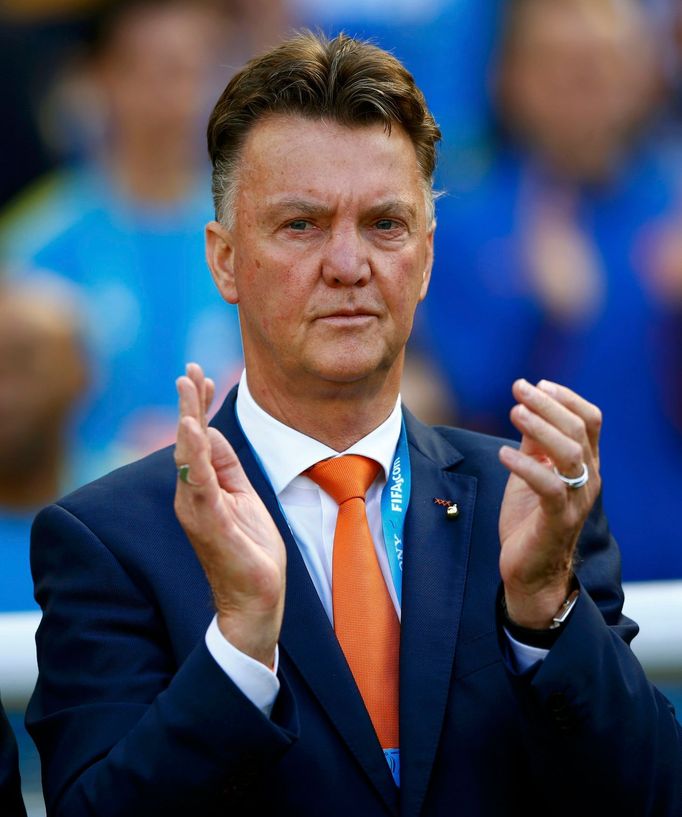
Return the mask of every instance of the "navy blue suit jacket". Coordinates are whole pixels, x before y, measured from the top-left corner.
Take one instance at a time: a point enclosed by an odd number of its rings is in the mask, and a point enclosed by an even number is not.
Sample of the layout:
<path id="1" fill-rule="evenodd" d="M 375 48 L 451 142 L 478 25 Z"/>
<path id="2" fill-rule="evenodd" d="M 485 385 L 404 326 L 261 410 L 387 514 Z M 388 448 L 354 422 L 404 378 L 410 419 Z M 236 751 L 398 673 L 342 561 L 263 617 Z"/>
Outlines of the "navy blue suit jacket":
<path id="1" fill-rule="evenodd" d="M 0 702 L 0 816 L 5 817 L 27 817 L 21 795 L 17 748 L 15 738 Z"/>
<path id="2" fill-rule="evenodd" d="M 430 429 L 406 414 L 413 486 L 405 533 L 400 673 L 401 791 L 397 791 L 351 675 L 279 506 L 234 418 L 234 391 L 213 421 L 231 441 L 251 481 L 279 526 L 288 550 L 286 607 L 280 642 L 280 690 L 271 719 L 265 718 L 218 667 L 205 646 L 204 635 L 213 613 L 208 583 L 172 511 L 176 472 L 169 448 L 85 487 L 42 512 L 35 522 L 32 555 L 37 597 L 45 612 L 38 636 L 40 676 L 26 720 L 41 753 L 48 812 L 59 817 L 182 815 L 295 815 L 299 817 L 377 817 L 381 815 L 487 817 L 526 815 L 681 815 L 682 736 L 671 706 L 648 682 L 628 646 L 637 626 L 622 617 L 617 551 L 599 509 L 594 512 L 582 535 L 577 571 L 584 590 L 567 625 L 542 666 L 520 677 L 507 669 L 496 615 L 499 574 L 498 514 L 507 475 L 497 461 L 498 440 L 455 429 Z M 457 501 L 460 517 L 450 520 L 433 497 Z"/>

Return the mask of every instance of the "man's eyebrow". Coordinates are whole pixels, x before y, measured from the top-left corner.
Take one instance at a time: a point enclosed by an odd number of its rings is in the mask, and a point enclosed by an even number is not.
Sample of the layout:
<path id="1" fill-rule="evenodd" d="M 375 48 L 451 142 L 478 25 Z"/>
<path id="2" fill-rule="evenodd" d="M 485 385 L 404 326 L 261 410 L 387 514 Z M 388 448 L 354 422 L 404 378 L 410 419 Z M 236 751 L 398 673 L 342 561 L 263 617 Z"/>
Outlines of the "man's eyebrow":
<path id="1" fill-rule="evenodd" d="M 266 202 L 264 210 L 268 215 L 275 215 L 291 213 L 302 216 L 319 216 L 329 214 L 330 208 L 326 205 L 301 198 L 288 198 Z"/>
<path id="2" fill-rule="evenodd" d="M 288 198 L 265 202 L 264 213 L 275 217 L 291 213 L 303 217 L 319 217 L 329 215 L 332 209 L 328 205 L 302 198 Z M 414 204 L 402 199 L 388 199 L 379 202 L 367 208 L 362 214 L 369 219 L 392 215 L 397 215 L 409 220 L 415 220 L 417 216 L 417 209 Z"/>
<path id="3" fill-rule="evenodd" d="M 369 218 L 377 218 L 382 216 L 397 215 L 410 220 L 415 220 L 417 217 L 417 208 L 411 203 L 401 199 L 390 199 L 381 202 L 368 208 L 365 214 Z"/>

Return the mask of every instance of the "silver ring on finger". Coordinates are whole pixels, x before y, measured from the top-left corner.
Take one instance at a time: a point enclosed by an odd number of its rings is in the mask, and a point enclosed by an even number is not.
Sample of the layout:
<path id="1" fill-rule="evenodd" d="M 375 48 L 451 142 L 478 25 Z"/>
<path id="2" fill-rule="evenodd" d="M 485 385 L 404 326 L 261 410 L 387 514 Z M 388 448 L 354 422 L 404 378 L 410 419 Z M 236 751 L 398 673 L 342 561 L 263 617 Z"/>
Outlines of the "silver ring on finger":
<path id="1" fill-rule="evenodd" d="M 190 478 L 190 468 L 189 464 L 183 464 L 177 467 L 177 473 L 179 480 L 188 485 L 192 486 L 196 486 L 199 484 L 193 482 Z"/>
<path id="2" fill-rule="evenodd" d="M 553 468 L 554 472 L 564 484 L 565 484 L 571 489 L 579 489 L 586 485 L 589 480 L 589 473 L 587 465 L 583 461 L 582 466 L 582 473 L 577 477 L 569 477 L 559 472 L 556 466 Z"/>

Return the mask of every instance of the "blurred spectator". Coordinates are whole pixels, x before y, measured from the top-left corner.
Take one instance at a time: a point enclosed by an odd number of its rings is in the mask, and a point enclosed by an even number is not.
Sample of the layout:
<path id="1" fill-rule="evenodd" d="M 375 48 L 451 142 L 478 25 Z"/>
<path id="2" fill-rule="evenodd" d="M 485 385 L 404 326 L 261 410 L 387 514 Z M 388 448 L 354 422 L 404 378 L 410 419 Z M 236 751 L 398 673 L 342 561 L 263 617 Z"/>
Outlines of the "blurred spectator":
<path id="1" fill-rule="evenodd" d="M 438 174 L 448 176 L 450 186 L 466 184 L 484 159 L 488 147 L 486 139 L 490 113 L 486 90 L 486 71 L 494 41 L 500 9 L 504 6 L 505 0 L 358 0 L 289 0 L 299 23 L 314 27 L 320 26 L 328 33 L 337 33 L 342 30 L 354 36 L 369 38 L 396 55 L 410 70 L 424 93 L 444 135 L 444 140 L 440 150 Z"/>
<path id="2" fill-rule="evenodd" d="M 48 78 L 52 78 L 59 64 L 72 49 L 82 35 L 86 7 L 96 5 L 97 0 L 53 0 L 49 2 L 34 0 L 0 0 L 0 109 L 11 114 L 8 123 L 0 132 L 0 153 L 5 159 L 0 170 L 0 207 L 27 184 L 53 167 L 56 158 L 42 131 L 40 110 L 49 90 Z"/>
<path id="3" fill-rule="evenodd" d="M 657 138 L 667 144 L 676 155 L 677 161 L 682 161 L 682 3 L 678 0 L 647 0 L 647 5 L 654 25 L 663 84 L 666 90 L 666 97 L 657 118 Z"/>
<path id="4" fill-rule="evenodd" d="M 406 408 L 420 420 L 429 425 L 451 425 L 456 422 L 457 415 L 446 385 L 442 380 L 438 368 L 434 366 L 427 353 L 412 348 L 406 352 L 404 368 L 401 383 L 401 397 Z"/>
<path id="5" fill-rule="evenodd" d="M 515 0 L 509 4 L 495 83 L 497 109 L 506 140 L 493 164 L 472 193 L 444 198 L 439 204 L 435 274 L 425 310 L 431 352 L 453 392 L 463 423 L 503 434 L 513 434 L 508 418 L 511 382 L 518 377 L 554 379 L 569 385 L 602 407 L 605 417 L 602 447 L 605 506 L 622 550 L 624 579 L 682 578 L 682 558 L 677 511 L 682 490 L 682 436 L 666 408 L 680 383 L 679 321 L 682 302 L 681 280 L 665 269 L 662 233 L 676 210 L 677 186 L 674 175 L 640 133 L 657 95 L 657 76 L 647 24 L 635 2 L 616 0 Z M 668 344 L 677 336 L 677 349 Z"/>
<path id="6" fill-rule="evenodd" d="M 90 451 L 90 478 L 172 440 L 175 426 L 175 380 L 187 360 L 199 360 L 224 389 L 237 378 L 242 364 L 236 309 L 221 301 L 203 262 L 203 225 L 212 218 L 209 176 L 204 159 L 203 127 L 216 73 L 230 60 L 230 19 L 217 11 L 214 4 L 176 0 L 129 0 L 111 5 L 96 32 L 86 71 L 72 77 L 62 93 L 78 126 L 72 129 L 90 150 L 87 160 L 61 172 L 19 200 L 4 218 L 0 237 L 10 264 L 51 270 L 78 284 L 85 291 L 88 346 L 92 361 L 92 384 L 79 429 L 79 446 Z"/>
<path id="7" fill-rule="evenodd" d="M 29 567 L 29 530 L 36 509 L 53 500 L 72 483 L 74 463 L 70 461 L 68 441 L 75 408 L 87 386 L 87 371 L 76 301 L 61 282 L 41 277 L 31 281 L 0 284 L 0 547 L 2 551 L 0 577 L 0 611 L 23 610 L 34 606 L 32 585 Z"/>
<path id="8" fill-rule="evenodd" d="M 54 168 L 62 158 L 71 158 L 82 146 L 82 139 L 71 129 L 65 134 L 62 100 L 53 91 L 61 88 L 60 77 L 71 63 L 78 63 L 80 53 L 93 27 L 111 8 L 119 6 L 128 0 L 0 0 L 0 109 L 11 112 L 10 126 L 0 130 L 0 155 L 12 158 L 0 167 L 0 208 L 28 184 Z M 270 45 L 286 26 L 288 4 L 283 0 L 201 0 L 205 6 L 211 5 L 222 21 L 212 32 L 217 36 L 226 31 L 222 22 L 228 25 L 230 52 L 226 57 L 231 66 L 238 66 L 253 53 Z M 84 122 L 86 134 L 92 127 Z M 186 0 L 186 5 L 193 5 L 196 0 Z M 216 92 L 225 84 L 218 83 Z"/>

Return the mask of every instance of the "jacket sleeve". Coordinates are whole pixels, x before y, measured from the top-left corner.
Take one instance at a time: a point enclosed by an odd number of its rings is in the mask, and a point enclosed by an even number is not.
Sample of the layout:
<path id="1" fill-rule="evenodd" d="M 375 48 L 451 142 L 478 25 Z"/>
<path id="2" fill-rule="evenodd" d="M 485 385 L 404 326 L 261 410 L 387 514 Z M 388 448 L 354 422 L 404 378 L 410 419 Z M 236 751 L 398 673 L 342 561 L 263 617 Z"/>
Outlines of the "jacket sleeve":
<path id="1" fill-rule="evenodd" d="M 682 813 L 682 729 L 670 702 L 650 683 L 629 645 L 639 628 L 622 614 L 623 593 L 620 586 L 618 553 L 600 508 L 596 508 L 583 534 L 577 571 L 581 587 L 580 597 L 560 635 L 544 660 L 526 673 L 516 675 L 507 661 L 509 679 L 524 716 L 526 748 L 532 761 L 536 777 L 555 800 L 554 814 L 617 814 L 630 817 L 679 817 Z M 591 802 L 593 811 L 584 811 Z"/>
<path id="2" fill-rule="evenodd" d="M 238 813 L 239 786 L 265 766 L 277 762 L 297 738 L 297 712 L 284 678 L 270 721 L 250 702 L 213 660 L 202 639 L 180 664 L 175 660 L 161 614 L 102 541 L 68 510 L 56 505 L 44 510 L 35 521 L 32 538 L 32 567 L 43 618 L 37 636 L 39 679 L 27 713 L 27 726 L 41 753 L 44 789 L 49 817 L 96 817 Z"/>

